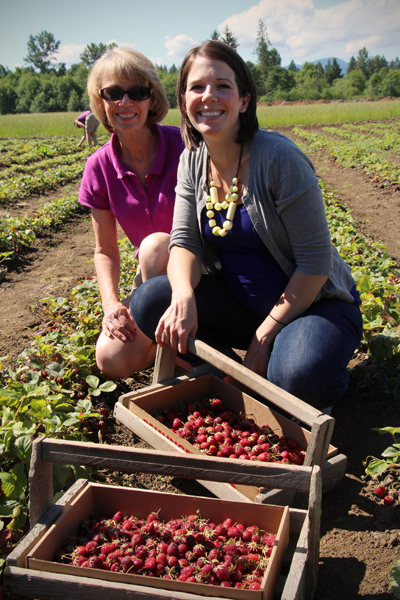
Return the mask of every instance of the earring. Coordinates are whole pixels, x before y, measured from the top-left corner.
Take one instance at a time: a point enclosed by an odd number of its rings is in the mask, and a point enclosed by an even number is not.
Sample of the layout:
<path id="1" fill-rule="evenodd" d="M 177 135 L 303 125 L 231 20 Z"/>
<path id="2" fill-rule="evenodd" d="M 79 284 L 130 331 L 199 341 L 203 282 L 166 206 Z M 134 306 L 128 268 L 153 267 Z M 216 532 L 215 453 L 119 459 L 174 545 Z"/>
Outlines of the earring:
<path id="1" fill-rule="evenodd" d="M 245 112 L 246 110 L 246 108 L 245 107 L 241 107 L 240 110 L 240 112 Z"/>

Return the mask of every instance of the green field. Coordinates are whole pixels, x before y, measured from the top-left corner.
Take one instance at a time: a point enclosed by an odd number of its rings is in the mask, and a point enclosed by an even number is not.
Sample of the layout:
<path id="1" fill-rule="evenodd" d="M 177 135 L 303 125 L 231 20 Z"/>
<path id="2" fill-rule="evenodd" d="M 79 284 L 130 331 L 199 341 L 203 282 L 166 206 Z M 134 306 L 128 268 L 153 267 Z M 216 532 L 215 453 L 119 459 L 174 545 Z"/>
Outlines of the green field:
<path id="1" fill-rule="evenodd" d="M 351 122 L 373 120 L 385 120 L 395 118 L 400 118 L 400 99 L 392 101 L 366 102 L 345 102 L 341 103 L 259 107 L 257 113 L 259 119 L 260 127 L 271 129 L 284 126 L 299 126 L 321 124 Z M 0 138 L 49 137 L 66 135 L 80 138 L 83 133 L 74 126 L 75 113 L 37 113 L 33 114 L 7 115 L 0 116 Z M 171 109 L 162 123 L 180 126 L 180 114 L 178 109 Z M 107 133 L 104 128 L 100 126 L 99 135 Z"/>

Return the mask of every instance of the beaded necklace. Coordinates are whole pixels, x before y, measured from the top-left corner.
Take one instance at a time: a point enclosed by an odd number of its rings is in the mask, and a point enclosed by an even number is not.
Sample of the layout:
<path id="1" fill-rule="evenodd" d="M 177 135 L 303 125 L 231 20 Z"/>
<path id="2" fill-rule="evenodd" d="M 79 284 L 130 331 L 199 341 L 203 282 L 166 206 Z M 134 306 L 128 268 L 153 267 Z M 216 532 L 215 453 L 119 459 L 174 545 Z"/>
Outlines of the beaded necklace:
<path id="1" fill-rule="evenodd" d="M 216 183 L 212 179 L 211 160 L 209 155 L 207 159 L 207 171 L 209 174 L 210 179 L 209 188 L 209 194 L 206 199 L 206 215 L 209 219 L 208 223 L 214 235 L 222 237 L 226 236 L 228 232 L 233 226 L 232 222 L 234 217 L 239 198 L 238 193 L 238 176 L 241 164 L 243 148 L 243 143 L 241 146 L 240 153 L 236 175 L 232 180 L 232 184 L 230 187 L 230 192 L 225 196 L 225 200 L 221 203 L 219 201 Z M 223 210 L 227 210 L 226 215 L 226 219 L 223 224 L 222 228 L 217 225 L 214 218 L 215 214 L 214 211 L 220 211 Z"/>

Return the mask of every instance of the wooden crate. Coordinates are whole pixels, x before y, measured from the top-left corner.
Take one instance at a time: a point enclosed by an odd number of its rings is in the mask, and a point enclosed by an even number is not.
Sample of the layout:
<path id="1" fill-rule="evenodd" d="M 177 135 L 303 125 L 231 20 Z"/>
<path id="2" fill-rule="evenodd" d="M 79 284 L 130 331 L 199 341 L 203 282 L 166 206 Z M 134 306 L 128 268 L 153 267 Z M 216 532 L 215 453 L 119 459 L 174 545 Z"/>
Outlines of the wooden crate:
<path id="1" fill-rule="evenodd" d="M 344 455 L 337 455 L 337 449 L 330 445 L 334 424 L 334 419 L 274 385 L 198 340 L 189 337 L 189 351 L 205 360 L 207 364 L 220 369 L 238 382 L 242 390 L 227 383 L 207 373 L 207 366 L 200 369 L 192 375 L 175 378 L 173 374 L 175 365 L 176 352 L 166 346 L 157 353 L 153 385 L 121 396 L 114 409 L 115 418 L 148 443 L 151 447 L 161 450 L 200 454 L 198 450 L 159 423 L 149 414 L 156 408 L 170 408 L 181 402 L 191 402 L 208 397 L 219 397 L 235 411 L 253 415 L 259 425 L 268 423 L 277 434 L 293 438 L 306 449 L 305 466 L 319 465 L 323 470 L 323 490 L 327 491 L 338 485 L 344 476 L 347 460 Z M 294 505 L 296 495 L 292 492 L 238 485 L 234 486 L 219 482 L 210 482 L 203 479 L 199 482 L 219 498 L 242 500 L 248 499 L 253 502 Z M 302 427 L 250 396 L 253 391 L 271 404 L 277 406 L 310 428 Z"/>
<path id="2" fill-rule="evenodd" d="M 30 509 L 32 529 L 20 542 L 8 557 L 4 574 L 5 588 L 8 594 L 41 600 L 107 600 L 111 597 L 115 600 L 148 600 L 153 599 L 166 600 L 171 598 L 171 590 L 161 589 L 62 573 L 54 573 L 31 569 L 27 566 L 29 555 L 44 537 L 52 526 L 72 505 L 89 484 L 86 480 L 78 480 L 59 501 L 53 504 L 52 493 L 52 463 L 83 465 L 121 470 L 127 472 L 145 472 L 196 479 L 203 476 L 210 480 L 295 490 L 309 496 L 308 510 L 289 508 L 289 523 L 292 550 L 285 558 L 287 574 L 280 577 L 274 600 L 311 600 L 314 594 L 318 567 L 320 521 L 321 513 L 321 474 L 318 466 L 310 467 L 297 466 L 290 469 L 280 464 L 252 464 L 247 461 L 234 461 L 202 456 L 182 456 L 177 454 L 157 451 L 39 438 L 33 444 L 30 474 Z M 204 596 L 200 594 L 176 591 L 172 596 L 178 600 L 201 600 Z"/>

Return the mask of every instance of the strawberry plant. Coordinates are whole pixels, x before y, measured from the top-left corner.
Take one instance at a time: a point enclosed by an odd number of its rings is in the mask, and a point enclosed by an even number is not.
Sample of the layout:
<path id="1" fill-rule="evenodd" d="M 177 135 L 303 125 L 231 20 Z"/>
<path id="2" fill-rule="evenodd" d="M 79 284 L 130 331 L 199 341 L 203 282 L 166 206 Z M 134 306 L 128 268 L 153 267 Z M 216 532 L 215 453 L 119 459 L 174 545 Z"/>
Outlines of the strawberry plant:
<path id="1" fill-rule="evenodd" d="M 377 458 L 373 456 L 368 457 L 364 463 L 366 476 L 371 478 L 374 481 L 378 482 L 374 490 L 377 497 L 382 498 L 385 505 L 390 506 L 396 502 L 400 488 L 400 444 L 396 438 L 396 434 L 400 434 L 400 427 L 385 427 L 381 428 L 374 428 L 373 430 L 381 434 L 389 433 L 393 439 L 392 445 L 385 449 L 381 454 L 382 458 Z M 383 479 L 382 484 L 379 479 Z"/>

